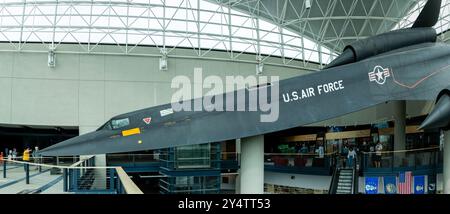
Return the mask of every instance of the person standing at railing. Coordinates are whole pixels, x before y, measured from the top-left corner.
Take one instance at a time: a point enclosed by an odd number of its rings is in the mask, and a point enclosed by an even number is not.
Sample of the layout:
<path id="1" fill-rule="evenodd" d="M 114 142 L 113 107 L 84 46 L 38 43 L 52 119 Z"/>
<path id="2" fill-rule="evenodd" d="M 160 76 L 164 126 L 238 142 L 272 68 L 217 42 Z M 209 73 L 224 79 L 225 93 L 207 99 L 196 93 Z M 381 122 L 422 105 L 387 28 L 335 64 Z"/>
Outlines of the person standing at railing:
<path id="1" fill-rule="evenodd" d="M 306 154 L 309 153 L 309 150 L 307 146 L 305 145 L 307 144 L 303 144 L 300 150 L 301 155 L 302 154 Z"/>
<path id="2" fill-rule="evenodd" d="M 22 158 L 23 162 L 29 162 L 30 160 L 30 151 L 32 151 L 28 148 L 26 148 L 23 153 L 23 154 Z M 26 170 L 26 166 L 27 164 L 28 163 L 24 164 L 24 170 Z"/>
<path id="3" fill-rule="evenodd" d="M 375 147 L 376 152 L 375 153 L 375 167 L 377 168 L 381 168 L 381 163 L 383 147 L 382 143 L 379 140 L 377 144 Z"/>
<path id="4" fill-rule="evenodd" d="M 319 158 L 324 158 L 324 148 L 322 143 L 320 143 L 318 148 L 317 151 Z"/>
<path id="5" fill-rule="evenodd" d="M 356 152 L 352 146 L 349 150 L 347 157 L 348 165 L 348 167 L 351 167 L 349 168 L 353 167 L 353 162 L 356 158 L 357 155 Z"/>
<path id="6" fill-rule="evenodd" d="M 12 150 L 9 150 L 8 159 L 8 161 L 11 161 L 12 159 Z"/>
<path id="7" fill-rule="evenodd" d="M 15 160 L 16 160 L 17 156 L 17 151 L 15 147 L 12 152 L 12 159 Z"/>
<path id="8" fill-rule="evenodd" d="M 38 146 L 35 146 L 35 149 L 32 153 L 33 160 L 35 164 L 37 164 L 41 163 L 40 162 L 37 152 L 38 154 L 39 149 Z M 38 166 L 38 165 L 36 165 L 36 169 L 40 168 Z"/>

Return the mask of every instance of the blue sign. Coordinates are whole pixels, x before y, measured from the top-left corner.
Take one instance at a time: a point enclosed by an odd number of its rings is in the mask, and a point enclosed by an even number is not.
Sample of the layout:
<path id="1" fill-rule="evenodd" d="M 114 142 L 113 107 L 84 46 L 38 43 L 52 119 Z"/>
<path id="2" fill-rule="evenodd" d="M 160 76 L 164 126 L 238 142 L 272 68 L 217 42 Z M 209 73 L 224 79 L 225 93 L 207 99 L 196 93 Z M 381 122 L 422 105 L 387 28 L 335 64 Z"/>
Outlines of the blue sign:
<path id="1" fill-rule="evenodd" d="M 414 194 L 425 194 L 425 176 L 414 176 Z"/>
<path id="2" fill-rule="evenodd" d="M 378 194 L 378 186 L 379 178 L 377 177 L 366 177 L 365 180 L 365 193 L 368 194 Z"/>
<path id="3" fill-rule="evenodd" d="M 396 177 L 394 176 L 386 176 L 388 177 L 384 177 L 384 186 L 385 194 L 397 194 L 397 184 Z"/>

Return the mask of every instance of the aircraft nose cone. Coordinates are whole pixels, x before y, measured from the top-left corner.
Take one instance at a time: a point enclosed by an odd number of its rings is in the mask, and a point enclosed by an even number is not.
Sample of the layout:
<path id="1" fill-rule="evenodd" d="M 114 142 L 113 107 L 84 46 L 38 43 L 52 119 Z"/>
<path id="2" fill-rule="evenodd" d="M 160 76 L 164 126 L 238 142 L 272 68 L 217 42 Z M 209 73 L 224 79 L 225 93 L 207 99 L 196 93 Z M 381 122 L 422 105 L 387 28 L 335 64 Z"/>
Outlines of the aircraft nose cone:
<path id="1" fill-rule="evenodd" d="M 69 139 L 57 144 L 51 146 L 41 150 L 37 153 L 40 155 L 47 156 L 58 156 L 62 154 L 58 153 L 60 151 L 64 149 L 65 148 L 76 146 L 82 146 L 82 145 L 92 141 L 97 137 L 101 136 L 103 132 L 99 131 L 95 131 L 97 132 L 94 132 L 79 136 Z"/>
<path id="2" fill-rule="evenodd" d="M 450 121 L 450 96 L 446 94 L 443 94 L 445 95 L 441 96 L 432 112 L 429 115 L 421 125 L 420 124 L 419 130 L 443 128 L 448 126 Z"/>

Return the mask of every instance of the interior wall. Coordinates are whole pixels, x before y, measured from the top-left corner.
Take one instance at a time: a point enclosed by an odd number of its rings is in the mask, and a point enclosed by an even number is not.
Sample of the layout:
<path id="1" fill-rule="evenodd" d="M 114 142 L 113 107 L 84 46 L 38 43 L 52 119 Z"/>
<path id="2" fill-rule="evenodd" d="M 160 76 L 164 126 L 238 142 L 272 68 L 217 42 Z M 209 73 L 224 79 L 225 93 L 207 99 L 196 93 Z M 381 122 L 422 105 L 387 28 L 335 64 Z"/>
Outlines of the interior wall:
<path id="1" fill-rule="evenodd" d="M 183 75 L 193 78 L 194 68 L 202 68 L 204 77 L 208 75 L 216 75 L 222 77 L 230 75 L 255 75 L 256 69 L 255 64 L 233 62 L 193 59 L 169 58 L 168 63 L 169 67 L 168 71 L 159 71 L 159 58 L 155 57 L 71 54 L 56 54 L 56 68 L 47 67 L 47 53 L 34 53 L 0 52 L 0 124 L 15 124 L 65 126 L 81 126 L 80 134 L 85 132 L 82 130 L 94 130 L 115 115 L 170 102 L 172 94 L 177 89 L 171 89 L 171 80 L 178 75 Z M 282 79 L 305 74 L 309 72 L 290 68 L 283 68 L 266 65 L 264 75 L 273 76 L 278 76 Z M 70 45 L 62 46 L 66 51 L 70 50 Z M 156 48 L 147 47 L 149 52 Z"/>

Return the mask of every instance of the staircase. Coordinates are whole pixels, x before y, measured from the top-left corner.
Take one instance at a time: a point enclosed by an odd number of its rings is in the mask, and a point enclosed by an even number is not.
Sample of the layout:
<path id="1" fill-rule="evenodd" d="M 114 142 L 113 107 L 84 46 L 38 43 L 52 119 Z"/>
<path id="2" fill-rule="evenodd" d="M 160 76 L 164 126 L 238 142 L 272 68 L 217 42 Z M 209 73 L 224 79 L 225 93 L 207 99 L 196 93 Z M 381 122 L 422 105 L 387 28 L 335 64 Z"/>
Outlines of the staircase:
<path id="1" fill-rule="evenodd" d="M 358 183 L 359 177 L 356 165 L 350 168 L 348 167 L 346 168 L 336 167 L 334 171 L 331 183 L 329 190 L 329 194 L 357 194 L 358 192 Z"/>
<path id="2" fill-rule="evenodd" d="M 354 182 L 353 169 L 340 169 L 339 172 L 337 185 L 336 194 L 353 194 L 353 184 Z"/>

